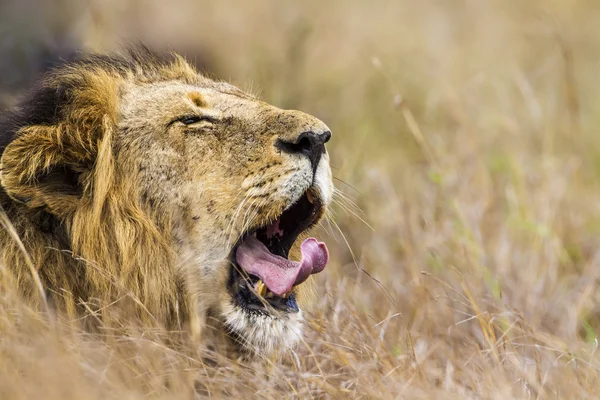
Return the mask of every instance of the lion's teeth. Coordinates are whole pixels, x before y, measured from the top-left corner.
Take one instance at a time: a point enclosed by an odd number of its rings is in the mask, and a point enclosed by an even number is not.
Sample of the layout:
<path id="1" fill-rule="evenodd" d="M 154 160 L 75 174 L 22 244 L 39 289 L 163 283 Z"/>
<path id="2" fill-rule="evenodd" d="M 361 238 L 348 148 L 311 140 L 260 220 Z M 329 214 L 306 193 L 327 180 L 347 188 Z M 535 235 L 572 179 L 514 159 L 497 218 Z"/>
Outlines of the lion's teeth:
<path id="1" fill-rule="evenodd" d="M 262 281 L 263 280 L 259 280 L 256 285 L 256 291 L 259 296 L 264 297 L 267 291 L 267 287 L 266 286 Z"/>
<path id="2" fill-rule="evenodd" d="M 307 191 L 306 194 L 308 201 L 312 204 L 314 203 L 314 199 L 312 194 L 311 191 Z"/>

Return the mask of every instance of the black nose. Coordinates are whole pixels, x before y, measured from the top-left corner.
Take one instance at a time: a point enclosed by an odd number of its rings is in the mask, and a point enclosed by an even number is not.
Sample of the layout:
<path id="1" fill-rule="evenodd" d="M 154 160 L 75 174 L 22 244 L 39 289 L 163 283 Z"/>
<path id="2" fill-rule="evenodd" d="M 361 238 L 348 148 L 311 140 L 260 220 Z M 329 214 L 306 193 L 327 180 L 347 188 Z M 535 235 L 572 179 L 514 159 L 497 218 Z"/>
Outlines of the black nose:
<path id="1" fill-rule="evenodd" d="M 311 162 L 314 171 L 316 170 L 320 158 L 325 151 L 325 146 L 323 145 L 331 139 L 331 132 L 327 131 L 319 134 L 311 131 L 300 133 L 295 142 L 290 142 L 279 139 L 277 141 L 276 146 L 283 151 L 292 154 L 303 154 L 307 156 Z"/>

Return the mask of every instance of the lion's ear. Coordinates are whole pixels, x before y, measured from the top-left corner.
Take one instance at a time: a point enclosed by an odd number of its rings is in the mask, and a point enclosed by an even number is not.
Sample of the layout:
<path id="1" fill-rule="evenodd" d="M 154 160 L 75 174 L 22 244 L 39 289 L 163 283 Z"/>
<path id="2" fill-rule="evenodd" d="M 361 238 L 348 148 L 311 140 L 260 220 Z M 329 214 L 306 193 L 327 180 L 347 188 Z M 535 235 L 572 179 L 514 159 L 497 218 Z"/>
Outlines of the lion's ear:
<path id="1" fill-rule="evenodd" d="M 82 198 L 89 181 L 89 176 L 94 163 L 97 152 L 97 145 L 87 137 L 83 139 L 79 132 L 70 132 L 69 127 L 64 125 L 46 126 L 37 125 L 23 128 L 18 132 L 17 138 L 7 145 L 0 160 L 1 170 L 0 180 L 5 191 L 11 198 L 32 208 L 44 207 L 50 212 L 58 216 L 65 216 L 74 212 Z"/>

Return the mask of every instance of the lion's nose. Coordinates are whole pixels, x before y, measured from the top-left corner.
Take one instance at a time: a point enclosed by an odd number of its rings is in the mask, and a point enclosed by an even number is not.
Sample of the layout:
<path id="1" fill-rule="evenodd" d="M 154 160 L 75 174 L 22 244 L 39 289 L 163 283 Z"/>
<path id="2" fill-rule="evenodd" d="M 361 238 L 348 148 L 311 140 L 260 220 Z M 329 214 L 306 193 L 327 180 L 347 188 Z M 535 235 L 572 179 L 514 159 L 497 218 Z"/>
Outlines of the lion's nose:
<path id="1" fill-rule="evenodd" d="M 316 170 L 320 158 L 325 151 L 325 145 L 331 138 L 331 131 L 326 131 L 322 133 L 317 133 L 310 131 L 302 133 L 292 142 L 286 140 L 278 139 L 276 145 L 277 147 L 286 152 L 292 154 L 302 154 L 307 156 L 311 162 L 314 171 Z"/>

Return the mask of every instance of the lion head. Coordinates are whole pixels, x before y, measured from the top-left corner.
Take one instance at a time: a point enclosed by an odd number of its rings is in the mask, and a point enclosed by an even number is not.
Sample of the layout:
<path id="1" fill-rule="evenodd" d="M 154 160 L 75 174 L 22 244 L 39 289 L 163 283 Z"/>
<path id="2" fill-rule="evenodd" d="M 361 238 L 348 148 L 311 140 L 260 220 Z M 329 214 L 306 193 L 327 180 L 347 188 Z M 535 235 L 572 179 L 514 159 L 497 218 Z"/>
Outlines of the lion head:
<path id="1" fill-rule="evenodd" d="M 73 315 L 92 308 L 96 318 L 105 308 L 131 305 L 140 317 L 149 318 L 169 327 L 188 325 L 192 331 L 201 331 L 204 321 L 213 321 L 246 347 L 265 352 L 290 346 L 301 338 L 302 308 L 307 296 L 306 279 L 323 270 L 329 257 L 325 245 L 305 233 L 321 219 L 332 199 L 333 187 L 325 143 L 331 138 L 330 130 L 323 122 L 302 112 L 278 109 L 231 85 L 206 78 L 177 55 L 157 55 L 143 48 L 122 55 L 92 55 L 70 62 L 47 73 L 36 88 L 5 119 L 0 129 L 2 205 L 29 255 L 5 232 L 0 237 L 4 262 L 14 272 L 20 292 L 36 305 L 46 301 L 53 308 Z M 28 256 L 34 262 L 39 281 L 28 266 Z M 43 293 L 36 292 L 36 281 L 42 284 Z"/>

